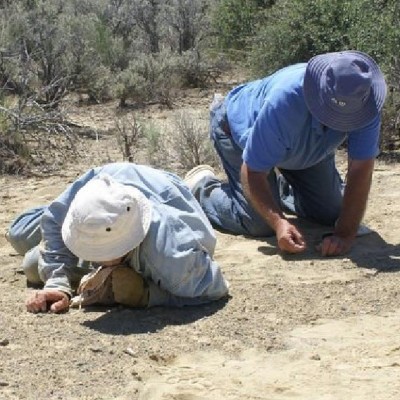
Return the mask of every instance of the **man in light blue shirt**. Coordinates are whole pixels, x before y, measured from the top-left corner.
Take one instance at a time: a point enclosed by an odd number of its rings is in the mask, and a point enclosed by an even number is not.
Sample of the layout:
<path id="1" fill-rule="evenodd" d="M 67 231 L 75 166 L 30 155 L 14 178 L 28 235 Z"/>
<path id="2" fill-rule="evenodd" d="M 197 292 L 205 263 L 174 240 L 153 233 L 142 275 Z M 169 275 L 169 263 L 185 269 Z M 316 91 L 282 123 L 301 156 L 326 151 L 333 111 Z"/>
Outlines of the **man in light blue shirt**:
<path id="1" fill-rule="evenodd" d="M 9 241 L 18 252 L 25 255 L 23 267 L 29 282 L 45 284 L 43 290 L 35 291 L 26 302 L 29 312 L 60 312 L 68 309 L 73 290 L 84 275 L 97 268 L 105 279 L 112 276 L 108 282 L 112 297 L 105 303 L 120 303 L 133 306 L 180 306 L 201 304 L 222 298 L 228 294 L 228 285 L 217 263 L 212 259 L 217 239 L 211 225 L 198 203 L 182 180 L 173 174 L 148 167 L 127 163 L 114 163 L 89 170 L 72 184 L 48 206 L 35 208 L 20 215 L 11 225 L 7 235 Z M 119 288 L 125 292 L 119 293 Z"/>
<path id="2" fill-rule="evenodd" d="M 356 51 L 345 51 L 316 56 L 307 63 L 301 63 L 284 68 L 265 78 L 238 86 L 229 93 L 224 100 L 215 103 L 211 108 L 211 138 L 227 173 L 228 183 L 223 183 L 217 180 L 212 170 L 206 166 L 198 167 L 187 174 L 186 180 L 213 225 L 233 233 L 254 236 L 269 236 L 275 233 L 281 250 L 293 253 L 305 251 L 306 244 L 301 231 L 284 217 L 283 210 L 288 210 L 300 216 L 334 228 L 333 234 L 325 238 L 321 245 L 321 254 L 327 256 L 340 255 L 349 250 L 354 240 L 365 210 L 370 187 L 375 158 L 378 153 L 380 114 L 386 95 L 386 87 L 383 75 L 374 60 L 366 54 Z M 346 139 L 349 159 L 345 191 L 334 161 L 335 151 Z"/>

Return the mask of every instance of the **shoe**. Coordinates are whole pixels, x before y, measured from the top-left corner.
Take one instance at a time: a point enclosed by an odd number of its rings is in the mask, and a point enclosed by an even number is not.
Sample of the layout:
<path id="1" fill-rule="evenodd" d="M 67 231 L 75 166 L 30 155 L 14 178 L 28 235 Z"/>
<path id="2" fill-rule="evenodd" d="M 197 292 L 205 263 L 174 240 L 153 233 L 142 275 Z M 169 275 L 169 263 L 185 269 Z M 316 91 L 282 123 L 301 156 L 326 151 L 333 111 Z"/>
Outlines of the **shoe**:
<path id="1" fill-rule="evenodd" d="M 191 191 L 192 190 L 193 190 L 196 185 L 205 177 L 216 177 L 215 172 L 215 171 L 211 166 L 205 165 L 198 165 L 192 169 L 185 175 L 184 180 L 184 181 Z"/>
<path id="2" fill-rule="evenodd" d="M 360 224 L 357 231 L 356 236 L 357 237 L 361 237 L 372 233 L 374 231 L 371 229 L 364 224 Z M 333 235 L 333 232 L 325 232 L 322 236 L 322 238 L 326 238 L 324 237 L 329 236 Z"/>

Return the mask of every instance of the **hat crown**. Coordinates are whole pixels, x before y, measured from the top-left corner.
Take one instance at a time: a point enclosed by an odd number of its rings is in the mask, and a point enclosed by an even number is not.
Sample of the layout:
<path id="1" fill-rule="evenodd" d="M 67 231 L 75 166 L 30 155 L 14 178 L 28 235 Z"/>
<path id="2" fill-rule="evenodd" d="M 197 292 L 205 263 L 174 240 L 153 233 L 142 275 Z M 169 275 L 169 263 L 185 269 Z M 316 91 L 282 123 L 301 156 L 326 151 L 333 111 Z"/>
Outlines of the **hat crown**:
<path id="1" fill-rule="evenodd" d="M 107 243 L 107 242 L 113 231 L 120 228 L 124 223 L 127 218 L 139 218 L 136 208 L 132 201 L 126 202 L 121 202 L 114 198 L 115 205 L 110 202 L 96 201 L 97 199 L 90 204 L 80 206 L 78 211 L 73 214 L 75 219 L 78 223 L 75 229 L 82 234 L 97 236 L 97 241 Z"/>
<path id="2" fill-rule="evenodd" d="M 124 190 L 124 187 L 116 182 L 111 182 L 107 175 L 100 175 L 97 179 L 93 180 L 86 185 L 85 190 L 81 189 L 80 195 L 75 197 L 74 202 L 74 206 L 71 211 L 74 218 L 78 224 L 76 227 L 83 231 L 89 231 L 98 227 L 102 230 L 109 226 L 118 223 L 130 210 L 135 211 L 135 199 L 129 193 Z"/>
<path id="3" fill-rule="evenodd" d="M 307 64 L 303 84 L 304 99 L 310 112 L 320 123 L 338 131 L 347 132 L 358 130 L 368 125 L 378 116 L 384 104 L 387 90 L 384 77 L 378 65 L 369 55 L 355 50 L 346 50 L 341 52 L 329 53 L 314 56 Z"/>
<path id="4" fill-rule="evenodd" d="M 343 112 L 347 109 L 351 112 L 361 109 L 371 94 L 372 76 L 369 65 L 362 61 L 345 55 L 332 61 L 331 65 L 327 68 L 326 77 L 326 85 L 323 85 L 329 93 L 330 99 L 332 103 L 332 107 L 341 107 Z"/>
<path id="5" fill-rule="evenodd" d="M 109 261 L 122 256 L 139 245 L 144 238 L 150 225 L 151 211 L 151 203 L 137 188 L 119 183 L 107 175 L 100 174 L 80 189 L 71 203 L 62 227 L 62 236 L 67 247 L 77 256 L 89 261 Z"/>

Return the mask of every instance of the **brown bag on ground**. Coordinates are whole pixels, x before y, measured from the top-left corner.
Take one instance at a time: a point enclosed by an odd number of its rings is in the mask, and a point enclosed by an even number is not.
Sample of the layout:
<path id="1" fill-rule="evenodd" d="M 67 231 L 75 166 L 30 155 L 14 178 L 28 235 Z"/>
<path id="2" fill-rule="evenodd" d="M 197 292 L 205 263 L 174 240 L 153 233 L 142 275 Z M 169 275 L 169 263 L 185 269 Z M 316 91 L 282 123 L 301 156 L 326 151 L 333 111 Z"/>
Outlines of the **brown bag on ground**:
<path id="1" fill-rule="evenodd" d="M 126 266 L 115 266 L 111 267 L 100 267 L 96 270 L 82 277 L 77 292 L 77 296 L 71 298 L 70 307 L 79 307 L 97 304 L 102 305 L 122 304 L 131 307 L 146 307 L 148 304 L 148 290 L 141 275 L 131 268 Z"/>

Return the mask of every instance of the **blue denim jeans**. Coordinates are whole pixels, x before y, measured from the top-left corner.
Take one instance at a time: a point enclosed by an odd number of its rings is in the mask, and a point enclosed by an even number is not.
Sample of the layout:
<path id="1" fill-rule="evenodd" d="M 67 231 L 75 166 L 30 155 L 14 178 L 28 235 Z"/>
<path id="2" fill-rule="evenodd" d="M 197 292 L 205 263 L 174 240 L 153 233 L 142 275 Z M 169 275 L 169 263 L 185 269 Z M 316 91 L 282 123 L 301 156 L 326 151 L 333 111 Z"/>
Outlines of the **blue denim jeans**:
<path id="1" fill-rule="evenodd" d="M 244 195 L 240 179 L 240 173 L 242 162 L 242 150 L 226 130 L 227 122 L 226 111 L 223 101 L 213 105 L 210 110 L 210 137 L 219 156 L 228 179 L 225 183 L 215 178 L 205 177 L 200 181 L 193 191 L 207 216 L 215 227 L 237 234 L 253 236 L 270 236 L 274 234 L 273 230 L 251 205 Z M 333 226 L 340 213 L 342 201 L 342 180 L 335 166 L 334 154 L 331 154 L 323 161 L 309 168 L 301 170 L 286 170 L 277 168 L 269 173 L 267 177 L 274 197 L 278 205 L 284 210 L 304 218 L 326 225 Z"/>
<path id="2" fill-rule="evenodd" d="M 40 206 L 25 211 L 18 216 L 11 224 L 8 230 L 8 239 L 13 248 L 20 254 L 24 256 L 22 267 L 28 281 L 32 283 L 42 283 L 38 273 L 39 245 L 41 239 L 40 220 L 46 208 L 45 206 Z"/>
<path id="3" fill-rule="evenodd" d="M 44 205 L 26 210 L 13 220 L 8 230 L 9 236 L 9 240 L 14 249 L 21 255 L 24 255 L 41 241 L 40 221 L 45 209 Z"/>

